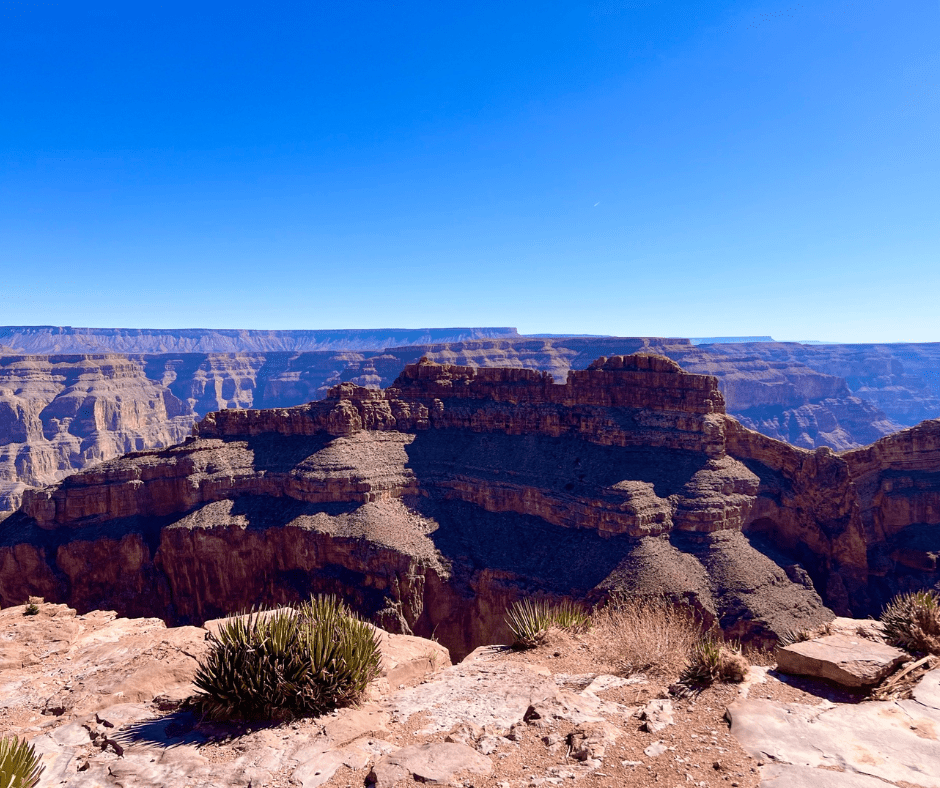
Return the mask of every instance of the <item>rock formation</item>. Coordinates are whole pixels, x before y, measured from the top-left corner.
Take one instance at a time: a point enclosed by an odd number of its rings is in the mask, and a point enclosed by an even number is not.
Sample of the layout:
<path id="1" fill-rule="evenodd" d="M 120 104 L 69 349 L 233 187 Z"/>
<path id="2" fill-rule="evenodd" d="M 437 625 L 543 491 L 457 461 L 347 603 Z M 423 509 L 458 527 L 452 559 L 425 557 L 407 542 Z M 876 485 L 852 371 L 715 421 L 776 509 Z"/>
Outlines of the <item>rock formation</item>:
<path id="1" fill-rule="evenodd" d="M 132 354 L 177 353 L 288 352 L 350 350 L 370 350 L 382 347 L 454 342 L 480 338 L 519 336 L 514 328 L 453 328 L 313 330 L 181 329 L 88 328 L 65 326 L 0 326 L 0 344 L 9 346 L 20 354 L 70 354 L 127 353 Z"/>
<path id="2" fill-rule="evenodd" d="M 25 492 L 22 508 L 0 529 L 0 601 L 8 605 L 34 593 L 84 609 L 107 606 L 127 615 L 157 614 L 172 623 L 197 622 L 261 602 L 279 604 L 316 592 L 338 592 L 375 620 L 405 632 L 436 636 L 459 657 L 477 645 L 506 639 L 503 612 L 511 600 L 534 593 L 596 600 L 615 586 L 684 596 L 730 634 L 768 643 L 784 630 L 830 618 L 801 567 L 779 564 L 751 546 L 742 533 L 763 498 L 761 477 L 728 451 L 732 444 L 749 447 L 748 436 L 776 445 L 727 418 L 715 378 L 685 373 L 669 359 L 642 354 L 601 359 L 557 385 L 546 372 L 419 363 L 407 367 L 391 388 L 381 391 L 341 383 L 325 400 L 287 409 L 220 411 L 199 422 L 194 439 L 171 449 L 131 454 L 70 477 L 52 489 Z M 839 551 L 860 526 L 857 509 L 824 566 L 827 583 L 845 569 Z M 802 489 L 780 508 L 812 505 Z M 784 458 L 799 451 L 778 443 Z"/>
<path id="3" fill-rule="evenodd" d="M 67 474 L 128 450 L 164 447 L 185 435 L 193 421 L 218 409 L 288 407 L 324 397 L 329 388 L 343 381 L 374 388 L 390 386 L 404 366 L 424 356 L 438 362 L 470 366 L 523 368 L 549 372 L 557 383 L 565 380 L 569 371 L 585 369 L 596 357 L 651 351 L 674 359 L 689 371 L 716 376 L 730 413 L 746 426 L 805 449 L 826 446 L 838 450 L 856 448 L 926 417 L 940 417 L 940 345 L 808 346 L 786 343 L 695 345 L 684 339 L 593 337 L 518 337 L 512 329 L 440 329 L 406 332 L 223 332 L 34 328 L 0 329 L 25 349 L 41 350 L 102 348 L 104 355 L 26 356 L 0 348 L 0 397 L 0 499 L 0 517 L 15 508 L 24 488 L 54 483 Z M 71 422 L 63 435 L 35 429 L 36 419 L 45 423 L 74 407 L 74 385 L 78 379 L 84 392 L 113 416 L 84 423 Z M 128 400 L 145 403 L 163 398 L 169 405 L 154 407 L 145 420 L 123 417 Z M 445 340 L 457 341 L 373 350 L 361 348 L 370 342 Z M 172 349 L 187 351 L 144 355 L 113 350 Z M 348 349 L 298 352 L 281 348 L 326 347 L 339 344 Z M 195 348 L 239 352 L 187 352 Z M 168 408 L 178 416 L 161 415 Z"/>
<path id="4" fill-rule="evenodd" d="M 24 488 L 55 482 L 78 469 L 131 451 L 179 443 L 190 431 L 195 420 L 194 412 L 163 386 L 148 378 L 141 363 L 120 355 L 59 357 L 0 355 L 0 513 L 14 509 Z"/>

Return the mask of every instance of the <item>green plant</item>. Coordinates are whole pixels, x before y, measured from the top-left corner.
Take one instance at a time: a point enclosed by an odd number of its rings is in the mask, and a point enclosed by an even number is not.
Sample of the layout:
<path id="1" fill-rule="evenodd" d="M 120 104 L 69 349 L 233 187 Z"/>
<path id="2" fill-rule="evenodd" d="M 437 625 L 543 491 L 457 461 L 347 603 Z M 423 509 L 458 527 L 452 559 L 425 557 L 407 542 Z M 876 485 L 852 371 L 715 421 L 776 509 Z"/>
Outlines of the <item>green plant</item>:
<path id="1" fill-rule="evenodd" d="M 0 737 L 0 788 L 34 788 L 38 783 L 44 768 L 32 745 L 15 737 Z"/>
<path id="2" fill-rule="evenodd" d="M 32 602 L 28 602 L 25 607 L 23 614 L 25 616 L 31 616 L 36 615 L 40 612 L 40 608 L 36 603 Z"/>
<path id="3" fill-rule="evenodd" d="M 903 648 L 915 654 L 929 654 L 940 655 L 940 593 L 932 590 L 897 595 L 886 607 L 881 616 L 886 641 L 892 645 Z"/>
<path id="4" fill-rule="evenodd" d="M 580 631 L 590 626 L 590 616 L 584 608 L 569 600 L 554 604 L 544 600 L 535 600 L 527 598 L 513 603 L 507 611 L 506 622 L 512 635 L 514 648 L 533 648 L 543 641 L 551 628 L 555 627 L 569 631 Z"/>
<path id="5" fill-rule="evenodd" d="M 216 635 L 210 635 L 211 649 L 198 669 L 194 682 L 199 692 L 190 700 L 193 706 L 209 719 L 282 719 L 300 716 L 317 716 L 333 708 L 350 705 L 358 701 L 368 685 L 379 673 L 381 662 L 378 633 L 373 627 L 355 617 L 344 604 L 332 596 L 313 599 L 295 609 L 257 612 L 231 619 L 223 624 Z"/>
<path id="6" fill-rule="evenodd" d="M 797 643 L 812 640 L 816 635 L 812 630 L 804 629 L 788 629 L 779 637 L 780 645 L 784 647 Z"/>
<path id="7" fill-rule="evenodd" d="M 568 631 L 582 631 L 590 627 L 591 623 L 591 619 L 589 613 L 580 605 L 570 600 L 566 599 L 552 608 L 553 625 Z"/>
<path id="8" fill-rule="evenodd" d="M 742 681 L 746 675 L 748 667 L 747 660 L 743 657 L 737 644 L 724 644 L 719 640 L 710 635 L 705 635 L 690 650 L 686 666 L 680 675 L 679 684 L 691 690 L 697 691 L 705 688 L 719 681 Z"/>

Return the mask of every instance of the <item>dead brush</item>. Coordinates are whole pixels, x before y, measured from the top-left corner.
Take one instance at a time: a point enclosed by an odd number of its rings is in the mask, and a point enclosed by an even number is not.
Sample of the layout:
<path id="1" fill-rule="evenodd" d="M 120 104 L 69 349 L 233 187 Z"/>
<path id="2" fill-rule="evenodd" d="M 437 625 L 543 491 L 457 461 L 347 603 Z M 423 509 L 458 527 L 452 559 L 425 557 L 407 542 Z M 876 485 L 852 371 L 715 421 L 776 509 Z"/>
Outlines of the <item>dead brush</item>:
<path id="1" fill-rule="evenodd" d="M 701 638 L 702 630 L 699 620 L 691 609 L 676 604 L 663 596 L 633 597 L 614 595 L 607 606 L 595 612 L 593 617 L 594 625 L 589 637 L 600 656 L 611 665 L 615 665 L 625 674 L 641 673 L 660 678 L 673 678 L 682 670 L 690 651 Z"/>

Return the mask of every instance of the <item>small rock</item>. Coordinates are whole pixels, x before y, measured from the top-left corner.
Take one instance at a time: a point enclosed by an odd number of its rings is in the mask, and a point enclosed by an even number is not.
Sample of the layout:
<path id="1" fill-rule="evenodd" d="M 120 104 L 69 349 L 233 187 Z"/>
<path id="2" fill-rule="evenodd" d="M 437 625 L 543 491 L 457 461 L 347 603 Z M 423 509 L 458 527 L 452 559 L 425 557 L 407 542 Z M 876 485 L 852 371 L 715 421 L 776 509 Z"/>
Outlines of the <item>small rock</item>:
<path id="1" fill-rule="evenodd" d="M 602 721 L 581 726 L 567 736 L 567 741 L 571 751 L 571 757 L 583 762 L 598 760 L 604 757 L 608 745 L 614 743 L 620 734 L 620 730 L 609 723 Z"/>
<path id="2" fill-rule="evenodd" d="M 485 755 L 490 755 L 494 753 L 498 750 L 501 738 L 493 736 L 484 736 L 477 744 L 478 751 Z"/>
<path id="3" fill-rule="evenodd" d="M 667 751 L 668 747 L 661 741 L 657 741 L 644 749 L 644 754 L 648 757 L 657 757 Z"/>
<path id="4" fill-rule="evenodd" d="M 642 729 L 649 732 L 654 733 L 658 732 L 670 725 L 674 725 L 673 707 L 671 701 L 663 699 L 651 700 L 641 712 L 641 719 L 645 720 Z"/>

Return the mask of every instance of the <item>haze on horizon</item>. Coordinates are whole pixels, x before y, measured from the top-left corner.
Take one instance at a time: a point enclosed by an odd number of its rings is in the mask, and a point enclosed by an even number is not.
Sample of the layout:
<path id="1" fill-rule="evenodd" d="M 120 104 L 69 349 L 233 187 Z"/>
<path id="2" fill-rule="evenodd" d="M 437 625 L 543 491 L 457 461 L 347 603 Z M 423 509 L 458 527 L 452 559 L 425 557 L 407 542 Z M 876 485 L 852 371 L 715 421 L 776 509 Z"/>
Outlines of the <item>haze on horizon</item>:
<path id="1" fill-rule="evenodd" d="M 689 337 L 771 335 L 776 339 L 851 342 L 940 341 L 940 188 L 940 2 L 936 0 L 773 0 L 639 0 L 545 3 L 252 3 L 70 4 L 0 0 L 0 324 L 162 328 L 181 327 L 304 329 L 451 326 L 517 326 L 521 333 Z"/>

